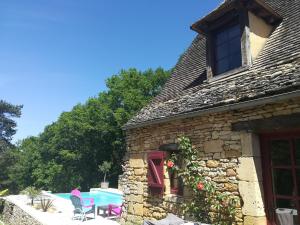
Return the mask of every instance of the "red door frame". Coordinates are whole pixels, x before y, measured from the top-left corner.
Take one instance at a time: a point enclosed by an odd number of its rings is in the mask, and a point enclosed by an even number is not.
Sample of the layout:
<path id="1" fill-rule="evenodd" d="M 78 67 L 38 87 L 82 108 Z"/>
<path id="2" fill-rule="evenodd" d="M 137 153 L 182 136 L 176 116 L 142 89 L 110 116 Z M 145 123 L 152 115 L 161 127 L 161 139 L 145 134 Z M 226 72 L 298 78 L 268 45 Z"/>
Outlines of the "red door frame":
<path id="1" fill-rule="evenodd" d="M 263 182 L 265 201 L 265 210 L 267 218 L 267 224 L 270 225 L 276 225 L 276 222 L 274 208 L 274 197 L 272 179 L 272 173 L 270 164 L 271 162 L 269 147 L 268 142 L 269 140 L 284 139 L 289 139 L 297 137 L 300 137 L 300 131 L 299 129 L 295 129 L 295 130 L 283 132 L 263 133 L 260 135 L 261 147 L 262 168 L 263 176 Z M 297 201 L 298 210 L 299 208 L 299 201 Z M 294 185 L 297 185 L 297 181 L 296 184 Z M 300 195 L 300 193 L 297 194 Z"/>

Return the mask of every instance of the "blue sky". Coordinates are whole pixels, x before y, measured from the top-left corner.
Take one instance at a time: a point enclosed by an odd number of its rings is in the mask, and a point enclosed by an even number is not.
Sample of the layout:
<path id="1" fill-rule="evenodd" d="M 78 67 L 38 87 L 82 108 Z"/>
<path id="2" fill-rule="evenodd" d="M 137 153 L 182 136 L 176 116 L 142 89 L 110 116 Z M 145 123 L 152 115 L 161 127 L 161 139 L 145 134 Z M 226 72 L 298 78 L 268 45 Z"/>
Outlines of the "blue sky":
<path id="1" fill-rule="evenodd" d="M 70 111 L 75 104 L 84 102 L 90 97 L 95 96 L 101 91 L 105 90 L 105 80 L 110 76 L 117 73 L 122 69 L 134 67 L 140 70 L 161 67 L 168 69 L 174 66 L 178 58 L 189 45 L 197 34 L 188 28 L 193 23 L 218 5 L 222 0 L 88 0 L 5 0 L 0 2 L 0 98 L 14 104 L 23 104 L 22 118 L 18 119 L 18 131 L 14 138 L 15 141 L 31 135 L 38 135 L 46 125 L 56 120 L 62 111 Z"/>

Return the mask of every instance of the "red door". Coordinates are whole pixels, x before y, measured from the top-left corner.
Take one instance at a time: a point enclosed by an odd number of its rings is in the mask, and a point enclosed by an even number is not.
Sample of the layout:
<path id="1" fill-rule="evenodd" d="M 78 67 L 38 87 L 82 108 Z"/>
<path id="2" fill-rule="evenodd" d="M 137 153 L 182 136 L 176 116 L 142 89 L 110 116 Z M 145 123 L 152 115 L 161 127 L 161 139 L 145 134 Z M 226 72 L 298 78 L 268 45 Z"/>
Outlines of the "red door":
<path id="1" fill-rule="evenodd" d="M 290 224 L 297 225 L 299 224 L 300 202 L 300 132 L 294 132 L 290 133 L 284 133 L 268 134 L 262 135 L 262 159 L 263 171 L 266 212 L 269 224 L 272 225 Z"/>

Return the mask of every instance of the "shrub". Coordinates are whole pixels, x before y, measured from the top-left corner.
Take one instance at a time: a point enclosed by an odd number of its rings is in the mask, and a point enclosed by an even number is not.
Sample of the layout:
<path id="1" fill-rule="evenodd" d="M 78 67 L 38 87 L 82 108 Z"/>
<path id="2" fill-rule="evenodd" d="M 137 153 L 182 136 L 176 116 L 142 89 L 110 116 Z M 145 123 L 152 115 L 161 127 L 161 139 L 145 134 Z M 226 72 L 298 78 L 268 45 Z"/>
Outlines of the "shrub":
<path id="1" fill-rule="evenodd" d="M 31 205 L 33 205 L 33 202 L 35 198 L 39 195 L 40 195 L 41 191 L 41 190 L 35 188 L 35 187 L 30 186 L 28 187 L 22 191 L 21 190 L 21 194 L 27 195 L 31 200 Z"/>
<path id="2" fill-rule="evenodd" d="M 40 203 L 41 201 L 41 207 L 43 211 L 43 212 L 47 212 L 49 208 L 50 209 L 53 205 L 53 200 L 51 199 L 41 198 Z"/>

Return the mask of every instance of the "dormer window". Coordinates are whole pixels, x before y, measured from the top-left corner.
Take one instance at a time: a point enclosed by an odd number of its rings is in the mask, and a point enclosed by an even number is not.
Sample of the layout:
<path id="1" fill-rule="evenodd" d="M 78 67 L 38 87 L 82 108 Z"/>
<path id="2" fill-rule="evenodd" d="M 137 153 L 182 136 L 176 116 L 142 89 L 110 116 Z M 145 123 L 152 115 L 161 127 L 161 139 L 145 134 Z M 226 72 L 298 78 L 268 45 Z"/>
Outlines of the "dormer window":
<path id="1" fill-rule="evenodd" d="M 237 22 L 215 31 L 213 34 L 214 38 L 213 46 L 214 46 L 214 74 L 218 75 L 239 67 L 242 65 L 241 46 L 241 35 L 240 26 Z"/>
<path id="2" fill-rule="evenodd" d="M 274 29 L 283 18 L 264 2 L 260 0 L 229 0 L 231 1 L 226 1 L 218 8 L 202 19 L 193 24 L 191 28 L 206 37 L 207 59 L 207 79 L 209 80 L 215 77 L 223 77 L 229 75 L 234 74 L 251 66 L 253 61 L 257 58 L 264 47 L 269 37 L 272 33 Z"/>

